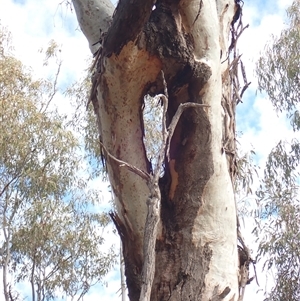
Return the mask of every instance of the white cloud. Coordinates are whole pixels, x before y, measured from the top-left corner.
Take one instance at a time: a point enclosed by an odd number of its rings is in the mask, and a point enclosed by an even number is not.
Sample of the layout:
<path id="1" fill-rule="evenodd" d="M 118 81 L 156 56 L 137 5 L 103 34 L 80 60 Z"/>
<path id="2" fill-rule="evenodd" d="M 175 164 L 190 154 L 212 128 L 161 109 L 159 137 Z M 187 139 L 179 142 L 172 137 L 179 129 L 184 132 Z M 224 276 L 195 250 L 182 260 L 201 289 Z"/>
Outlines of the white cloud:
<path id="1" fill-rule="evenodd" d="M 254 74 L 255 65 L 260 55 L 267 43 L 271 41 L 271 35 L 279 35 L 285 24 L 286 15 L 285 10 L 292 1 L 288 0 L 286 1 L 279 1 L 278 7 L 281 8 L 274 12 L 274 8 L 270 13 L 260 5 L 257 5 L 257 2 L 245 1 L 243 16 L 243 24 L 245 25 L 249 24 L 249 28 L 247 28 L 241 36 L 238 43 L 239 52 L 242 54 L 242 59 L 246 67 L 248 80 L 252 82 L 251 88 L 256 89 L 256 80 Z M 276 3 L 272 1 L 264 1 L 263 3 L 268 6 L 276 7 Z"/>
<path id="2" fill-rule="evenodd" d="M 55 40 L 59 45 L 62 45 L 62 53 L 63 65 L 61 79 L 62 81 L 79 79 L 83 74 L 83 70 L 87 69 L 86 59 L 91 56 L 88 49 L 86 40 L 78 28 L 75 13 L 71 11 L 63 5 L 59 5 L 57 1 L 36 1 L 38 0 L 25 1 L 25 5 L 20 5 L 8 0 L 4 0 L 0 14 L 1 24 L 7 26 L 12 33 L 16 56 L 26 65 L 31 66 L 36 76 L 41 77 L 45 76 L 46 69 L 41 64 L 43 57 L 37 52 L 41 47 L 46 48 L 51 39 Z"/>
<path id="3" fill-rule="evenodd" d="M 278 115 L 274 109 L 271 103 L 265 98 L 260 95 L 256 97 L 254 102 L 253 107 L 257 114 L 255 122 L 256 122 L 255 128 L 250 126 L 244 131 L 243 136 L 239 139 L 240 145 L 241 143 L 243 149 L 247 150 L 254 149 L 260 160 L 259 161 L 261 167 L 263 168 L 263 165 L 271 149 L 281 140 L 289 140 L 295 137 L 294 133 L 288 126 L 286 118 L 283 114 Z M 260 128 L 258 131 L 256 128 Z"/>
<path id="4" fill-rule="evenodd" d="M 242 53 L 242 60 L 246 67 L 247 78 L 251 83 L 250 88 L 244 93 L 244 104 L 239 104 L 238 109 L 242 115 L 237 117 L 240 122 L 237 126 L 238 130 L 243 130 L 243 136 L 238 140 L 246 151 L 254 148 L 259 156 L 261 165 L 265 162 L 267 156 L 272 148 L 278 143 L 280 139 L 287 139 L 293 137 L 293 133 L 288 126 L 284 115 L 278 116 L 267 97 L 257 92 L 257 81 L 255 75 L 255 66 L 258 59 L 267 43 L 271 41 L 271 35 L 279 35 L 282 30 L 285 26 L 285 21 L 286 15 L 285 10 L 292 2 L 292 0 L 283 1 L 279 0 L 277 4 L 272 1 L 265 1 L 262 6 L 256 2 L 245 1 L 243 17 L 244 24 L 250 24 L 250 28 L 246 29 L 240 38 L 238 45 L 240 53 Z M 266 8 L 270 8 L 271 14 Z"/>

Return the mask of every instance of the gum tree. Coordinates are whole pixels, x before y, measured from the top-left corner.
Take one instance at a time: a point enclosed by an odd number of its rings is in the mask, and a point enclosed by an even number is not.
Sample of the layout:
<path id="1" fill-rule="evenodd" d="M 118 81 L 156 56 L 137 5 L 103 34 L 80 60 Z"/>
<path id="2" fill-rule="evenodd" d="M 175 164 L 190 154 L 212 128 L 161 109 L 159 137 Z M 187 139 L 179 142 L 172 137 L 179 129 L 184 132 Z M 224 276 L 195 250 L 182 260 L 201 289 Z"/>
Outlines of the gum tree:
<path id="1" fill-rule="evenodd" d="M 266 92 L 277 112 L 286 114 L 288 120 L 295 133 L 296 139 L 281 141 L 277 144 L 269 155 L 261 185 L 257 193 L 258 209 L 258 220 L 256 232 L 259 242 L 259 258 L 264 261 L 264 268 L 274 272 L 274 284 L 266 294 L 265 301 L 290 300 L 299 300 L 300 294 L 299 282 L 300 278 L 299 249 L 298 242 L 300 238 L 299 218 L 300 214 L 299 189 L 300 142 L 298 138 L 300 127 L 299 100 L 300 100 L 299 86 L 300 74 L 299 70 L 300 62 L 299 48 L 300 44 L 300 30 L 299 26 L 300 14 L 300 0 L 295 0 L 287 11 L 287 25 L 278 37 L 274 37 L 267 45 L 257 64 L 257 76 L 260 90 Z"/>
<path id="2" fill-rule="evenodd" d="M 10 301 L 28 297 L 17 293 L 15 284 L 21 283 L 30 287 L 30 299 L 34 301 L 52 300 L 61 295 L 70 297 L 74 300 L 80 299 L 89 291 L 90 287 L 101 280 L 115 262 L 114 251 L 107 255 L 103 250 L 102 228 L 108 223 L 108 216 L 91 210 L 97 201 L 99 193 L 88 188 L 86 178 L 82 173 L 82 156 L 79 142 L 65 116 L 59 113 L 51 102 L 55 96 L 57 77 L 52 81 L 33 78 L 31 70 L 13 56 L 9 32 L 0 26 L 0 172 L 0 262 L 1 278 L 3 290 L 1 300 Z M 46 63 L 58 53 L 57 45 L 52 41 L 46 52 Z"/>
<path id="3" fill-rule="evenodd" d="M 94 106 L 102 150 L 115 197 L 117 211 L 112 216 L 122 240 L 129 300 L 242 300 L 243 290 L 247 276 L 239 272 L 239 264 L 237 242 L 237 220 L 233 184 L 236 172 L 235 123 L 235 107 L 243 92 L 237 80 L 237 67 L 240 61 L 235 49 L 238 33 L 244 29 L 238 21 L 241 10 L 240 1 L 208 0 L 154 1 L 120 0 L 115 10 L 109 0 L 73 0 L 77 18 L 95 59 L 90 101 Z M 161 101 L 161 143 L 156 157 L 151 159 L 147 154 L 144 138 L 144 108 L 150 96 Z"/>

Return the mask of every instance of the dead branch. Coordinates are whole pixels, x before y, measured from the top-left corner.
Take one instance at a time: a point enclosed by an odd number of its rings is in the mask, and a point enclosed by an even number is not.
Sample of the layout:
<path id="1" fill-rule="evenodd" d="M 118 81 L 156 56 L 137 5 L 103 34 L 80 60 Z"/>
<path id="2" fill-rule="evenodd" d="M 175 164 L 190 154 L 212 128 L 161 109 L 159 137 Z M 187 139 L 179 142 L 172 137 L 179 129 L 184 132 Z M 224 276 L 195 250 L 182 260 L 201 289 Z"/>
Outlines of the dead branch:
<path id="1" fill-rule="evenodd" d="M 117 158 L 109 152 L 102 142 L 100 141 L 99 140 L 100 145 L 108 156 L 109 157 L 115 161 L 120 164 L 120 167 L 126 166 L 129 170 L 138 175 L 142 178 L 146 180 L 148 182 L 150 179 L 150 175 L 146 172 L 145 172 L 134 166 L 124 161 Z"/>
<path id="2" fill-rule="evenodd" d="M 151 292 L 155 270 L 155 249 L 158 227 L 160 219 L 161 196 L 158 183 L 165 155 L 168 136 L 166 128 L 166 115 L 168 104 L 168 94 L 167 87 L 163 71 L 161 72 L 164 88 L 164 94 L 157 95 L 156 98 L 160 98 L 163 104 L 162 125 L 162 143 L 160 148 L 157 162 L 153 172 L 153 174 L 148 182 L 148 186 L 150 191 L 150 196 L 147 201 L 148 210 L 145 227 L 143 253 L 144 251 L 144 259 L 142 273 L 142 283 L 140 297 L 139 301 L 146 301 L 150 300 Z"/>
<path id="3" fill-rule="evenodd" d="M 170 143 L 176 126 L 183 111 L 188 108 L 192 107 L 196 108 L 203 107 L 209 107 L 208 105 L 193 103 L 180 104 L 173 118 L 167 131 L 166 128 L 166 115 L 168 104 L 168 93 L 163 71 L 162 76 L 165 94 L 156 95 L 163 101 L 162 131 L 162 142 L 157 162 L 154 171 L 153 176 L 150 176 L 150 181 L 148 181 L 148 185 L 150 192 L 150 196 L 147 201 L 148 208 L 148 212 L 146 220 L 144 239 L 144 260 L 142 274 L 142 284 L 140 297 L 139 301 L 146 301 L 150 300 L 152 286 L 155 270 L 155 247 L 160 216 L 161 196 L 158 182 L 162 166 L 165 156 L 169 157 L 169 153 Z"/>

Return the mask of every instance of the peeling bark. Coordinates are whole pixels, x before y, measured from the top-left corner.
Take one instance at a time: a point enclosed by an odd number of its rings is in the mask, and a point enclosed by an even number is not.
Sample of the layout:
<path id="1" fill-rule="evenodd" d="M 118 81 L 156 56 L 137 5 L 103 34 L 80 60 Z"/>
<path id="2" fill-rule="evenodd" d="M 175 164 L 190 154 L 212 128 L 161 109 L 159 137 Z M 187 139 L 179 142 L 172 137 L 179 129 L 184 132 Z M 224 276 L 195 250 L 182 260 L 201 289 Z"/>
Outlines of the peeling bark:
<path id="1" fill-rule="evenodd" d="M 111 25 L 107 29 L 107 23 L 99 22 L 97 31 L 104 33 L 93 79 L 93 90 L 92 99 L 97 117 L 101 142 L 111 155 L 151 175 L 151 170 L 143 141 L 143 116 L 142 112 L 144 97 L 147 93 L 154 95 L 164 92 L 164 85 L 160 75 L 163 70 L 167 87 L 169 105 L 165 116 L 169 126 L 181 103 L 192 103 L 206 105 L 200 108 L 188 108 L 182 114 L 175 128 L 165 159 L 165 169 L 163 177 L 159 180 L 161 211 L 155 250 L 155 272 L 150 300 L 239 300 L 236 212 L 232 182 L 232 168 L 235 159 L 223 150 L 227 135 L 234 142 L 235 133 L 234 124 L 235 104 L 232 97 L 229 64 L 229 34 L 236 7 L 235 0 L 194 0 L 157 1 L 152 11 L 154 1 L 121 0 L 111 18 Z M 128 290 L 131 301 L 139 300 L 143 281 L 141 277 L 144 255 L 143 242 L 147 212 L 147 201 L 151 193 L 147 181 L 108 156 L 106 157 L 110 181 L 116 197 L 117 211 L 112 216 L 122 239 Z M 89 0 L 72 1 L 86 5 Z M 91 44 L 94 39 L 84 32 Z M 91 19 L 89 24 L 97 24 L 96 20 Z M 227 113 L 231 107 L 232 115 Z"/>

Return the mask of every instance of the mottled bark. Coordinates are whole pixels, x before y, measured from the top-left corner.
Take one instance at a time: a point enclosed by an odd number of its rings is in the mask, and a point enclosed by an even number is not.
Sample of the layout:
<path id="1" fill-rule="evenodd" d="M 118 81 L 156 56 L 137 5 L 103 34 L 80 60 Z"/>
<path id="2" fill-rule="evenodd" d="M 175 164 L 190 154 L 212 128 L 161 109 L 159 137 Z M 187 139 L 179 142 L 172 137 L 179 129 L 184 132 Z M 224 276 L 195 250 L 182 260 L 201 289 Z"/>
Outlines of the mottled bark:
<path id="1" fill-rule="evenodd" d="M 186 109 L 179 119 L 170 144 L 170 151 L 166 154 L 164 175 L 159 182 L 161 198 L 161 212 L 155 252 L 156 256 L 155 273 L 150 300 L 238 300 L 238 270 L 236 210 L 232 182 L 234 170 L 234 109 L 232 115 L 228 114 L 228 107 L 235 108 L 231 94 L 228 52 L 230 27 L 237 6 L 234 0 L 198 0 L 156 1 L 154 10 L 152 1 L 120 0 L 109 28 L 100 28 L 102 33 L 102 46 L 98 53 L 97 70 L 93 78 L 92 100 L 98 120 L 101 141 L 109 153 L 146 173 L 152 173 L 143 142 L 143 109 L 144 96 L 148 93 L 153 95 L 165 92 L 161 74 L 163 70 L 167 86 L 169 103 L 166 115 L 167 123 L 171 122 L 180 104 L 190 102 L 207 105 L 206 107 Z M 128 290 L 131 301 L 139 300 L 141 285 L 141 274 L 143 266 L 143 241 L 147 209 L 147 200 L 150 194 L 147 181 L 108 156 L 107 164 L 110 181 L 116 197 L 117 211 L 113 218 L 122 239 Z M 233 149 L 227 151 L 228 139 Z"/>

